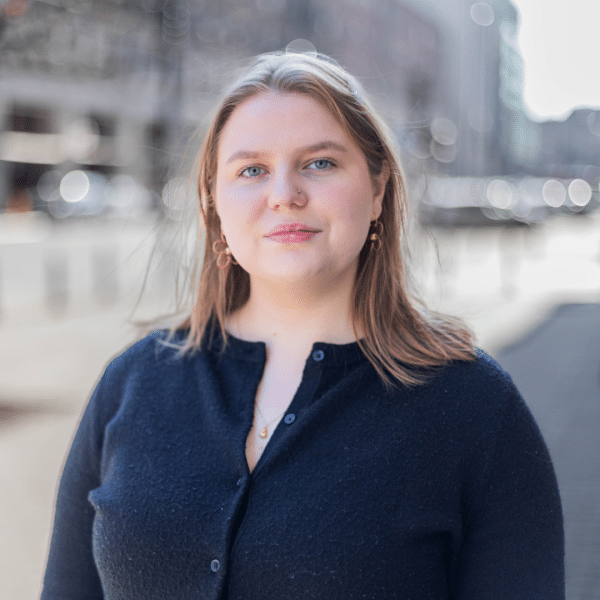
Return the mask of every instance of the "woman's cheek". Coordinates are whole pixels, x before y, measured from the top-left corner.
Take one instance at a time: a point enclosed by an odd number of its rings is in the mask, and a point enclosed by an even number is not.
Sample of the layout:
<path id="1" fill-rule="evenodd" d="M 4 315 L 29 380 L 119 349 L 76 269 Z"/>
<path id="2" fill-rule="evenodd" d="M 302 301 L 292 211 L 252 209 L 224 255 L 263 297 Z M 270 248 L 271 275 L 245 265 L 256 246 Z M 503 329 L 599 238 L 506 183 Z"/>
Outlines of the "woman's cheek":
<path id="1" fill-rule="evenodd" d="M 217 198 L 217 210 L 224 228 L 227 229 L 227 223 L 232 222 L 239 221 L 240 211 L 244 207 L 243 196 L 238 189 L 224 186 L 219 191 Z"/>
<path id="2" fill-rule="evenodd" d="M 241 185 L 237 186 L 233 186 L 228 195 L 229 200 L 228 205 L 229 212 L 233 213 L 234 218 L 238 221 L 241 217 L 245 222 L 249 221 L 260 212 L 260 202 L 261 196 L 260 191 L 253 186 L 249 185 Z"/>

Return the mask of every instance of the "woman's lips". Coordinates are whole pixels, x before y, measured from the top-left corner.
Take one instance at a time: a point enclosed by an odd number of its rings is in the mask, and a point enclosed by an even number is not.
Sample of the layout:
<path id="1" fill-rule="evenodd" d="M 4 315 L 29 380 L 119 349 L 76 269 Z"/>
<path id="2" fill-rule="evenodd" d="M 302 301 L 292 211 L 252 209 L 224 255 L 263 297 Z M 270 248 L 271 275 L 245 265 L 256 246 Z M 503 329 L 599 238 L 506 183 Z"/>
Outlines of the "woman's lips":
<path id="1" fill-rule="evenodd" d="M 318 231 L 306 231 L 298 230 L 296 231 L 282 232 L 269 235 L 268 238 L 276 242 L 284 244 L 288 244 L 299 243 L 304 242 L 309 240 L 319 233 Z"/>
<path id="2" fill-rule="evenodd" d="M 287 244 L 299 243 L 307 241 L 311 239 L 321 231 L 300 223 L 291 223 L 289 224 L 284 224 L 276 227 L 268 233 L 266 237 L 278 243 Z"/>

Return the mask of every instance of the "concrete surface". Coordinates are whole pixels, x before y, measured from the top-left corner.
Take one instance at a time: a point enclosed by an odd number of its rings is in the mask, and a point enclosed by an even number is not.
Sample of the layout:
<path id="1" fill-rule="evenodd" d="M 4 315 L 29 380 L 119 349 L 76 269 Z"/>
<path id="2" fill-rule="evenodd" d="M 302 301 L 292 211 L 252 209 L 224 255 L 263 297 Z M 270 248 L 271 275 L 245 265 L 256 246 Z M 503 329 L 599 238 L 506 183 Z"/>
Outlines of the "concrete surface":
<path id="1" fill-rule="evenodd" d="M 519 341 L 501 352 L 497 358 L 502 366 L 510 373 L 536 418 L 551 453 L 560 488 L 565 526 L 567 599 L 600 598 L 600 304 L 566 304 L 555 309 L 544 322 Z"/>

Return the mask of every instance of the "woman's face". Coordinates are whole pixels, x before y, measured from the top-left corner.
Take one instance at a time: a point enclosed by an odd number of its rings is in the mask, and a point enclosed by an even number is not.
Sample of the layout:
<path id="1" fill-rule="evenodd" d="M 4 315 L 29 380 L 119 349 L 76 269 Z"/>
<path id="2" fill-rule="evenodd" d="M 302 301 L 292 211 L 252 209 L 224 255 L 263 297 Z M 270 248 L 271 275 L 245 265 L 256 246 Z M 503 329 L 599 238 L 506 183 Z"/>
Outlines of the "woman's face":
<path id="1" fill-rule="evenodd" d="M 354 281 L 359 255 L 367 237 L 370 222 L 379 216 L 385 184 L 384 175 L 372 179 L 363 152 L 324 106 L 306 95 L 269 92 L 247 99 L 235 109 L 222 130 L 219 142 L 215 197 L 223 231 L 235 259 L 250 274 L 251 282 L 259 279 L 284 283 L 310 282 L 330 286 Z"/>

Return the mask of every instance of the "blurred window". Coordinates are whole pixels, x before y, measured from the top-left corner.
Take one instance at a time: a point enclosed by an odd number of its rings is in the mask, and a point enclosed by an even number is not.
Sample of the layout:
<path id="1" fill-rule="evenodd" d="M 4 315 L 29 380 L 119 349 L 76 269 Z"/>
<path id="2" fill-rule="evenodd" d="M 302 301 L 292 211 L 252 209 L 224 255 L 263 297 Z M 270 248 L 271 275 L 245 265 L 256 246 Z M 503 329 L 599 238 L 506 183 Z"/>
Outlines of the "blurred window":
<path id="1" fill-rule="evenodd" d="M 43 108 L 30 106 L 14 105 L 9 113 L 7 126 L 8 130 L 17 132 L 38 133 L 53 133 L 53 125 L 50 110 Z"/>
<path id="2" fill-rule="evenodd" d="M 116 122 L 114 118 L 109 116 L 96 114 L 91 114 L 90 117 L 96 123 L 98 128 L 98 132 L 100 136 L 115 136 L 116 132 Z"/>

